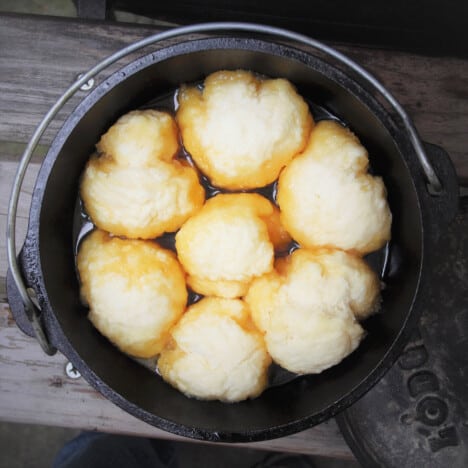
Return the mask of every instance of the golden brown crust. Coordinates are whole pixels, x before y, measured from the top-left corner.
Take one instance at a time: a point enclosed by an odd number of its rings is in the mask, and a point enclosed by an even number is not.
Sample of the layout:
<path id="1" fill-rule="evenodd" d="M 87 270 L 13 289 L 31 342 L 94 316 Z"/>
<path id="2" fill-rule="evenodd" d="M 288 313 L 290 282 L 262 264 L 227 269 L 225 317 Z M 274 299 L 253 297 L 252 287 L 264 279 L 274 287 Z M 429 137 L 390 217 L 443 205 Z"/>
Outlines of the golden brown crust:
<path id="1" fill-rule="evenodd" d="M 158 354 L 164 345 L 170 329 L 185 310 L 187 295 L 184 273 L 173 253 L 162 248 L 156 242 L 124 239 L 111 236 L 103 231 L 95 230 L 82 241 L 77 258 L 77 265 L 81 282 L 81 294 L 90 308 L 89 317 L 98 330 L 123 351 L 133 356 L 147 358 Z"/>
<path id="2" fill-rule="evenodd" d="M 216 72 L 205 79 L 204 87 L 182 86 L 178 94 L 177 124 L 170 114 L 153 110 L 131 112 L 121 117 L 101 138 L 83 173 L 80 190 L 86 211 L 97 226 L 121 237 L 152 240 L 165 232 L 176 232 L 177 257 L 150 241 L 121 239 L 96 229 L 81 244 L 77 260 L 83 301 L 90 306 L 89 318 L 99 331 L 126 353 L 143 359 L 161 354 L 158 364 L 161 377 L 187 395 L 202 399 L 217 399 L 230 402 L 258 396 L 266 387 L 271 354 L 276 363 L 295 373 L 317 373 L 339 362 L 356 348 L 365 333 L 358 322 L 377 310 L 380 304 L 380 281 L 360 256 L 381 247 L 390 237 L 391 216 L 382 179 L 368 175 L 368 154 L 355 135 L 337 122 L 323 121 L 315 125 L 306 103 L 286 79 L 262 79 L 248 71 Z M 179 149 L 179 129 L 184 144 L 196 164 L 213 185 L 230 190 L 258 189 L 278 179 L 277 201 L 281 209 L 257 193 L 220 194 L 207 201 L 196 171 L 188 162 L 175 159 Z M 186 309 L 187 286 L 206 297 Z M 290 255 L 275 259 L 275 252 L 283 254 L 292 244 L 292 236 L 302 247 Z"/>
<path id="3" fill-rule="evenodd" d="M 176 247 L 180 261 L 187 272 L 189 284 L 197 293 L 231 298 L 242 296 L 246 291 L 251 280 L 271 270 L 273 266 L 274 246 L 282 248 L 289 243 L 290 237 L 281 226 L 277 208 L 261 195 L 244 193 L 245 194 L 220 194 L 208 200 L 200 211 L 186 222 L 176 235 Z"/>
<path id="4" fill-rule="evenodd" d="M 81 180 L 80 193 L 86 211 L 96 226 L 114 234 L 131 238 L 149 239 L 158 237 L 164 233 L 176 231 L 189 217 L 200 209 L 204 202 L 205 194 L 194 168 L 173 158 L 179 148 L 177 128 L 174 119 L 168 114 L 152 110 L 130 112 L 119 119 L 101 139 L 97 147 L 103 154 L 92 156 L 88 162 Z"/>
<path id="5" fill-rule="evenodd" d="M 363 335 L 363 331 L 356 319 L 363 319 L 376 310 L 379 304 L 380 285 L 377 276 L 361 258 L 342 251 L 322 249 L 312 251 L 300 249 L 293 252 L 289 257 L 278 259 L 275 263 L 275 270 L 252 281 L 245 299 L 251 310 L 253 320 L 258 328 L 264 333 L 268 351 L 275 362 L 292 372 L 301 373 L 318 373 L 327 368 L 337 364 L 357 347 Z"/>
<path id="6" fill-rule="evenodd" d="M 314 123 L 306 103 L 286 79 L 260 79 L 249 71 L 218 71 L 205 79 L 204 88 L 182 86 L 178 95 L 179 105 L 176 117 L 181 132 L 184 145 L 192 156 L 197 165 L 215 186 L 232 190 L 262 187 L 274 181 L 283 167 L 304 148 Z"/>
<path id="7" fill-rule="evenodd" d="M 207 297 L 189 307 L 187 311 L 178 323 L 171 331 L 171 338 L 162 352 L 158 361 L 158 368 L 162 377 L 185 394 L 201 399 L 217 399 L 222 401 L 233 402 L 258 396 L 267 386 L 267 372 L 271 359 L 267 352 L 263 338 L 253 324 L 246 304 L 242 300 Z"/>
<path id="8" fill-rule="evenodd" d="M 142 111 L 132 111 L 119 118 L 100 139 L 96 146 L 97 152 L 108 155 L 119 166 L 144 166 L 149 167 L 159 161 L 171 162 L 179 148 L 179 135 L 178 128 L 172 116 L 165 112 L 150 109 Z"/>
<path id="9" fill-rule="evenodd" d="M 148 168 L 122 168 L 106 157 L 92 157 L 88 163 L 82 179 L 80 193 L 86 211 L 95 225 L 111 233 L 129 238 L 151 239 L 159 236 L 166 232 L 174 232 L 192 215 L 198 211 L 204 203 L 205 193 L 193 168 L 181 164 L 177 161 L 170 163 L 161 161 Z"/>
<path id="10" fill-rule="evenodd" d="M 286 229 L 301 246 L 309 248 L 327 247 L 353 251 L 362 255 L 380 248 L 390 239 L 392 216 L 386 200 L 386 190 L 381 178 L 367 174 L 368 158 L 367 152 L 353 133 L 334 121 L 320 121 L 313 131 L 306 149 L 291 162 L 281 173 L 278 184 L 277 199 L 281 212 L 281 220 Z"/>

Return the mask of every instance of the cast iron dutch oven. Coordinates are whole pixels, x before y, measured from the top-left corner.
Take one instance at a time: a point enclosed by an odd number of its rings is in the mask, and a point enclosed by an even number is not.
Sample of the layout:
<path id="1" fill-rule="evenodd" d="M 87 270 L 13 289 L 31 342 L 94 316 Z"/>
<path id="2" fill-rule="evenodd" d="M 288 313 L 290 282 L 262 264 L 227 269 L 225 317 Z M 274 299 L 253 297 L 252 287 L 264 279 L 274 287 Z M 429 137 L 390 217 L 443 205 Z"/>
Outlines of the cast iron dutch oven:
<path id="1" fill-rule="evenodd" d="M 294 433 L 326 420 L 354 402 L 376 383 L 391 366 L 407 339 L 424 304 L 425 293 L 430 286 L 430 257 L 442 229 L 455 209 L 457 190 L 455 174 L 448 158 L 440 148 L 422 145 L 409 118 L 387 90 L 355 63 L 328 47 L 304 36 L 265 26 L 236 23 L 212 23 L 181 28 L 156 35 L 133 45 L 102 62 L 76 82 L 54 106 L 36 131 L 21 162 L 10 206 L 8 233 L 10 265 L 8 292 L 14 316 L 22 329 L 37 336 L 48 354 L 60 350 L 89 382 L 109 399 L 138 418 L 170 432 L 198 439 L 235 442 L 269 439 Z M 385 283 L 381 312 L 363 323 L 368 334 L 360 347 L 340 364 L 318 375 L 300 377 L 270 387 L 258 398 L 234 404 L 199 401 L 186 397 L 162 381 L 157 375 L 121 353 L 96 331 L 87 318 L 87 310 L 81 303 L 75 266 L 74 233 L 76 229 L 76 207 L 80 175 L 101 134 L 122 114 L 172 93 L 181 83 L 198 81 L 217 69 L 250 69 L 265 76 L 288 78 L 310 103 L 316 118 L 338 118 L 350 126 L 369 151 L 372 171 L 384 179 L 393 216 L 392 243 L 369 259 L 381 274 Z M 181 39 L 143 56 L 101 82 L 75 109 L 56 136 L 42 165 L 34 191 L 27 236 L 18 265 L 15 258 L 14 243 L 15 214 L 20 183 L 33 149 L 51 118 L 69 96 L 105 66 L 130 52 L 159 41 L 177 36 Z M 40 306 L 33 305 L 26 288 L 32 288 Z M 190 33 L 204 33 L 205 37 L 187 38 Z"/>

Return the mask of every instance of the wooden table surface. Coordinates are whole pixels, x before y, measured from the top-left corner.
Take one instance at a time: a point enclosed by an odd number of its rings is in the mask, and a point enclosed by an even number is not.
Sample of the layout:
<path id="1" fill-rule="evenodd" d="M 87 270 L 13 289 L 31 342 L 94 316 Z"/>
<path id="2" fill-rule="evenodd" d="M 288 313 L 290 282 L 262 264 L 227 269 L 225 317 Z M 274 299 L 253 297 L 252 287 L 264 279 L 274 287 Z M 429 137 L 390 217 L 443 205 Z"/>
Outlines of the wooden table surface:
<path id="1" fill-rule="evenodd" d="M 5 242 L 6 218 L 9 195 L 17 164 L 25 145 L 42 117 L 61 94 L 75 79 L 78 74 L 88 69 L 101 59 L 128 44 L 156 32 L 155 28 L 146 26 L 103 23 L 65 19 L 0 14 L 0 320 L 0 419 L 13 422 L 34 423 L 167 438 L 175 437 L 138 420 L 124 412 L 102 397 L 81 378 L 73 380 L 65 374 L 66 359 L 60 354 L 50 357 L 44 355 L 35 340 L 23 335 L 15 326 L 7 303 L 5 281 L 7 267 Z M 461 181 L 468 182 L 468 60 L 445 57 L 433 57 L 383 50 L 336 45 L 338 49 L 346 53 L 375 74 L 406 108 L 424 140 L 441 145 L 449 152 Z M 331 420 L 314 428 L 285 438 L 253 444 L 257 448 L 307 453 L 342 458 L 353 458 L 340 433 L 335 422 Z M 86 93 L 81 91 L 64 108 L 45 134 L 29 168 L 21 194 L 18 216 L 18 246 L 27 227 L 28 209 L 36 175 L 49 143 L 65 118 Z M 121 62 L 110 69 L 115 70 L 127 62 Z"/>

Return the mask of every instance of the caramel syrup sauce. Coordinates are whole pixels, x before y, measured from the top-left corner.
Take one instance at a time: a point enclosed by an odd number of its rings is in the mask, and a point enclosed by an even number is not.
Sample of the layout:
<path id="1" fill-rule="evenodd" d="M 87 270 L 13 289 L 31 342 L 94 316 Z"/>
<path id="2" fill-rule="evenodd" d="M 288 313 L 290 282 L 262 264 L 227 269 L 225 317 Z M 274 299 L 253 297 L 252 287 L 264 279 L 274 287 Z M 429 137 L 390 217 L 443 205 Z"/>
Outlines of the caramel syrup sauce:
<path id="1" fill-rule="evenodd" d="M 76 257 L 81 242 L 88 233 L 92 231 L 95 227 L 90 218 L 85 211 L 81 200 L 78 194 L 76 201 L 74 215 L 73 238 L 74 252 Z M 155 98 L 139 108 L 139 110 L 152 109 L 166 112 L 174 116 L 178 107 L 177 94 L 177 89 L 164 95 Z M 201 184 L 205 190 L 207 200 L 220 193 L 230 193 L 230 191 L 213 186 L 207 177 L 198 170 L 190 155 L 185 149 L 180 140 L 180 148 L 175 158 L 186 162 L 197 170 Z M 390 243 L 387 243 L 382 249 L 367 255 L 365 259 L 380 277 L 383 284 L 387 273 L 390 254 Z M 285 384 L 301 376 L 290 372 L 273 363 L 269 370 L 269 380 L 267 388 Z M 315 122 L 322 120 L 336 120 L 345 125 L 343 121 L 324 107 L 306 100 Z M 235 192 L 247 192 L 258 193 L 266 198 L 276 205 L 277 181 L 267 186 L 251 190 L 240 190 Z M 165 234 L 153 240 L 163 247 L 176 252 L 175 245 L 175 232 Z M 142 359 L 128 356 L 132 359 L 154 372 L 158 373 L 157 364 L 157 358 Z M 276 257 L 287 256 L 300 246 L 293 240 L 285 250 L 275 253 Z M 203 296 L 189 289 L 188 306 L 200 300 Z M 202 88 L 202 84 L 196 85 Z"/>

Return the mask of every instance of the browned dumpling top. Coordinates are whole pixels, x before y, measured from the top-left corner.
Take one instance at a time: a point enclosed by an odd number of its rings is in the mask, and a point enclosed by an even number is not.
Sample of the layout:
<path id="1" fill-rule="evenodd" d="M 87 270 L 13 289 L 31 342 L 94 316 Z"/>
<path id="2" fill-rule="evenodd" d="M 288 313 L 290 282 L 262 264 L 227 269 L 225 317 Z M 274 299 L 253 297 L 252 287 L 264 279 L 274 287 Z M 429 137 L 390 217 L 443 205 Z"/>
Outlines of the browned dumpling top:
<path id="1" fill-rule="evenodd" d="M 80 194 L 87 212 L 96 226 L 113 234 L 133 238 L 150 239 L 178 229 L 183 223 L 202 206 L 206 194 L 199 182 L 198 175 L 192 167 L 173 158 L 179 146 L 177 128 L 173 119 L 169 114 L 152 110 L 130 112 L 119 119 L 101 139 L 97 146 L 102 153 L 92 156 L 88 162 L 82 178 Z"/>
<path id="2" fill-rule="evenodd" d="M 274 181 L 283 167 L 298 153 L 304 148 L 313 125 L 313 120 L 306 102 L 297 92 L 290 82 L 284 79 L 263 79 L 247 71 L 221 71 L 209 75 L 205 80 L 203 90 L 195 86 L 185 86 L 180 89 L 178 97 L 179 105 L 176 116 L 181 132 L 184 145 L 191 155 L 197 165 L 215 186 L 232 190 L 262 187 Z"/>
<path id="3" fill-rule="evenodd" d="M 100 230 L 95 230 L 82 241 L 77 258 L 77 265 L 81 282 L 81 292 L 83 299 L 90 307 L 89 318 L 98 330 L 123 351 L 133 356 L 147 358 L 157 355 L 165 344 L 170 329 L 177 321 L 185 310 L 187 297 L 184 273 L 174 254 L 151 241 L 120 239 Z"/>

